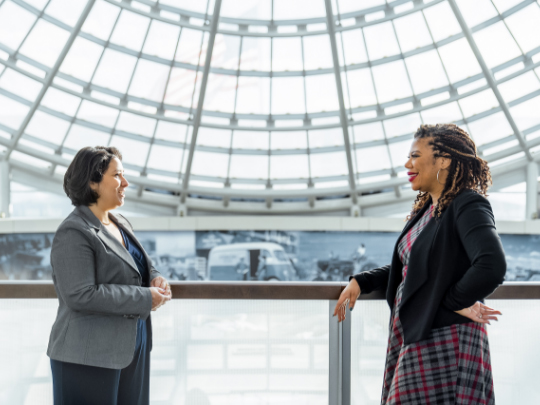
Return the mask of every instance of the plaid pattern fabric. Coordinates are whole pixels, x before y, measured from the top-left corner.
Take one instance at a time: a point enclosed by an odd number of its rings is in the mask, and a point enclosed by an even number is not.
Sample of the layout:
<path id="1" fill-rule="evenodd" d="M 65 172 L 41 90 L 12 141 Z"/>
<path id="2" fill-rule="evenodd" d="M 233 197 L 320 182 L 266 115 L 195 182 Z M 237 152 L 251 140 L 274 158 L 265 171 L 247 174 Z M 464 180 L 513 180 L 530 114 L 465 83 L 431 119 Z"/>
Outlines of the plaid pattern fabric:
<path id="1" fill-rule="evenodd" d="M 399 316 L 402 294 L 412 245 L 431 218 L 432 206 L 426 212 L 401 240 L 398 245 L 398 251 L 403 264 L 403 279 L 397 290 L 389 328 L 390 328 L 381 405 L 416 405 L 420 404 L 441 405 L 469 405 L 474 404 L 495 405 L 488 340 L 485 326 L 474 322 L 450 326 L 432 330 L 428 339 L 405 346 L 403 342 L 403 331 Z"/>

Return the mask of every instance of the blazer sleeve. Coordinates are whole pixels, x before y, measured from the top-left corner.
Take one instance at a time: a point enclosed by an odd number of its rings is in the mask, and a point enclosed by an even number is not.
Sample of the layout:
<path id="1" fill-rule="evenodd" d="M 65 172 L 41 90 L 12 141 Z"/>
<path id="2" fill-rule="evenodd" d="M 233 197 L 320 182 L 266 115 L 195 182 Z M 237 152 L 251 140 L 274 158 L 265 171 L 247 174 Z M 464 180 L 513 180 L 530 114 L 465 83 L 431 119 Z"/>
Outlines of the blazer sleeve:
<path id="1" fill-rule="evenodd" d="M 477 193 L 470 193 L 456 208 L 455 220 L 457 232 L 471 264 L 461 279 L 448 290 L 442 301 L 443 306 L 453 311 L 457 311 L 472 306 L 475 302 L 482 300 L 493 292 L 503 282 L 506 271 L 506 261 L 503 248 L 495 227 L 494 218 L 489 201 Z"/>
<path id="2" fill-rule="evenodd" d="M 150 282 L 154 279 L 163 275 L 154 267 L 153 262 L 150 269 Z M 133 234 L 134 234 L 134 230 L 132 225 L 130 221 L 122 215 L 120 214 L 115 214 L 118 216 L 124 219 L 131 229 L 130 229 Z M 150 261 L 152 261 L 151 258 Z"/>
<path id="3" fill-rule="evenodd" d="M 51 258 L 57 291 L 70 309 L 77 311 L 92 312 L 113 315 L 133 315 L 138 316 L 144 320 L 150 315 L 152 304 L 152 296 L 148 288 L 131 285 L 107 284 L 96 284 L 95 273 L 96 264 L 92 244 L 89 239 L 93 235 L 84 235 L 84 231 L 73 227 L 67 227 L 57 231 L 53 243 Z"/>
<path id="4" fill-rule="evenodd" d="M 358 282 L 362 294 L 368 294 L 372 292 L 377 290 L 386 289 L 388 282 L 390 267 L 390 265 L 386 265 L 375 269 L 350 276 L 349 281 L 353 278 Z"/>

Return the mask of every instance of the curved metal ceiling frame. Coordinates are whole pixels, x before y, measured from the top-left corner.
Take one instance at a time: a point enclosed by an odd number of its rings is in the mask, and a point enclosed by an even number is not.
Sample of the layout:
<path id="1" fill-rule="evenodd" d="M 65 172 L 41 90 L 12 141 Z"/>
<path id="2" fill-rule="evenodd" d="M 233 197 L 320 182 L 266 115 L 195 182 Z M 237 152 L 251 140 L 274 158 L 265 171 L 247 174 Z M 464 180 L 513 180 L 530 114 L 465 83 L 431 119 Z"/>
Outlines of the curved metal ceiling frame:
<path id="1" fill-rule="evenodd" d="M 50 69 L 28 58 L 18 55 L 18 51 L 14 52 L 8 48 L 7 50 L 10 55 L 10 60 L 4 61 L 0 59 L 0 63 L 10 67 L 34 79 L 44 83 L 44 85 L 40 93 L 41 97 L 37 98 L 32 105 L 30 110 L 22 125 L 13 134 L 13 130 L 9 131 L 14 136 L 8 145 L 8 158 L 12 150 L 19 150 L 30 155 L 50 162 L 54 165 L 58 164 L 65 166 L 67 162 L 59 156 L 44 156 L 44 154 L 27 146 L 17 145 L 18 141 L 23 134 L 27 125 L 35 111 L 39 108 L 44 109 L 39 105 L 44 94 L 50 86 L 55 87 L 72 94 L 83 99 L 88 99 L 103 105 L 110 104 L 93 98 L 86 94 L 86 97 L 79 93 L 60 85 L 56 85 L 53 81 L 54 77 L 62 77 L 58 74 L 58 70 L 71 45 L 76 37 L 95 0 L 90 0 L 75 27 L 67 27 L 71 32 L 70 37 L 53 68 Z M 137 185 L 137 180 L 140 184 L 139 197 L 142 197 L 142 187 L 155 187 L 156 183 L 160 183 L 165 189 L 182 192 L 183 200 L 187 197 L 188 193 L 208 195 L 249 198 L 259 198 L 263 197 L 276 199 L 277 198 L 292 198 L 299 197 L 303 198 L 311 196 L 334 195 L 338 195 L 342 193 L 349 195 L 354 188 L 355 183 L 351 182 L 351 188 L 317 189 L 295 190 L 280 192 L 276 190 L 267 190 L 263 191 L 249 190 L 231 190 L 196 187 L 189 187 L 189 175 L 191 164 L 188 165 L 181 190 L 176 190 L 177 187 L 167 183 L 152 181 L 154 180 L 147 181 L 142 177 L 134 181 Z M 540 63 L 532 63 L 531 57 L 540 51 L 540 47 L 526 54 L 511 61 L 505 62 L 504 67 L 501 66 L 499 70 L 501 70 L 518 63 L 524 62 L 524 68 L 521 70 L 505 77 L 496 82 L 491 73 L 497 71 L 494 69 L 488 69 L 482 59 L 481 55 L 477 49 L 475 54 L 483 70 L 482 74 L 476 75 L 479 78 L 469 82 L 484 78 L 488 81 L 488 85 L 460 95 L 456 92 L 457 83 L 453 83 L 447 87 L 453 90 L 451 95 L 457 100 L 484 90 L 486 88 L 491 88 L 497 95 L 497 82 L 503 82 L 526 72 L 537 67 Z M 496 112 L 500 111 L 504 112 L 514 130 L 514 134 L 507 138 L 515 136 L 518 140 L 520 144 L 521 151 L 525 153 L 527 160 L 536 160 L 537 156 L 533 157 L 530 153 L 529 148 L 538 143 L 533 141 L 528 143 L 525 140 L 522 133 L 517 128 L 509 111 L 508 106 L 502 101 Z M 532 1 L 523 1 L 506 12 L 483 23 L 473 29 L 474 31 L 481 29 L 498 21 L 503 20 L 509 15 L 532 3 Z M 46 72 L 46 78 L 42 79 L 15 66 L 14 60 L 19 59 L 36 66 Z M 440 105 L 443 105 L 453 101 L 450 99 L 444 100 L 444 102 L 435 103 L 428 106 L 421 107 L 418 98 L 419 95 L 414 95 L 415 102 L 417 111 L 410 110 L 394 115 L 401 116 L 420 111 Z M 337 51 L 335 42 L 332 44 L 334 68 L 336 78 L 339 78 L 339 71 L 346 71 L 356 68 L 347 66 L 340 66 L 337 57 Z M 394 178 L 392 180 L 378 183 L 376 188 L 380 190 L 394 187 L 398 187 L 406 183 L 403 178 Z M 460 19 L 459 14 L 455 14 L 462 28 L 464 34 L 459 37 L 465 36 L 471 45 L 474 51 L 475 46 L 471 31 L 466 25 L 462 17 Z M 209 125 L 200 121 L 201 117 L 209 112 L 202 110 L 203 102 L 199 103 L 195 116 L 199 116 L 199 122 L 201 126 L 214 127 L 227 130 L 227 126 L 215 125 Z M 150 114 L 141 114 L 141 112 L 127 108 L 127 103 L 124 101 L 123 105 L 118 106 L 111 104 L 110 107 L 131 112 L 136 114 L 149 116 L 153 118 L 165 119 L 166 117 Z M 520 152 L 515 147 L 497 154 L 497 157 L 501 159 Z M 335 16 L 327 5 L 327 17 L 326 15 L 327 27 L 329 21 L 336 21 L 336 19 L 344 19 L 346 16 Z M 368 122 L 379 121 L 386 119 L 393 118 L 393 115 L 384 115 L 373 119 L 364 120 L 353 123 L 356 125 Z M 3 90 L 3 94 L 18 101 L 24 100 L 24 104 L 28 104 L 28 101 L 18 96 Z M 350 156 L 348 157 L 349 167 L 349 180 L 356 178 L 358 174 L 353 173 Z M 344 103 L 343 94 L 339 95 L 340 109 L 339 114 L 344 116 Z M 107 0 L 116 5 L 125 8 L 131 7 L 130 2 L 126 2 L 118 3 Z M 363 188 L 366 191 L 373 191 L 373 185 L 368 186 L 361 187 L 356 191 L 361 193 Z M 393 14 L 392 10 L 385 10 L 385 16 L 391 15 L 390 21 L 397 17 Z M 347 130 L 349 125 L 345 124 L 341 126 L 348 142 L 348 137 Z M 177 122 L 185 124 L 194 124 L 188 121 L 170 119 L 167 121 Z M 310 125 L 305 128 L 292 127 L 291 129 L 297 130 L 302 129 L 313 129 L 319 127 Z M 32 12 L 46 18 L 46 14 L 42 11 L 35 9 Z M 220 31 L 217 29 L 218 23 L 217 19 L 213 25 L 213 35 Z M 335 32 L 340 30 L 337 27 L 335 31 L 331 29 L 322 33 L 324 33 L 335 36 Z M 208 75 L 211 70 L 208 62 L 204 73 L 208 80 Z M 27 9 L 32 7 L 21 0 L 11 0 L 18 4 L 24 3 Z M 453 0 L 448 0 L 455 13 L 457 6 Z M 192 159 L 195 148 L 195 142 L 192 142 L 190 153 Z M 523 101 L 535 96 L 530 94 L 522 97 Z M 491 110 L 480 114 L 489 115 L 496 113 Z M 142 51 L 137 53 L 138 60 L 143 57 Z M 126 101 L 129 96 L 125 93 L 121 99 Z M 415 8 L 410 12 L 418 11 L 417 7 L 419 3 L 415 2 Z M 406 57 L 402 52 L 397 59 L 403 59 Z M 118 133 L 114 128 L 110 131 L 111 135 Z M 231 129 L 244 129 L 253 130 L 253 128 L 244 128 L 236 127 Z M 321 126 L 324 128 L 336 127 L 340 124 L 331 126 Z M 306 35 L 303 33 L 297 33 L 293 36 L 301 36 Z M 146 162 L 145 167 L 142 171 L 143 177 L 146 173 Z M 464 123 L 471 122 L 471 117 L 467 120 L 464 118 Z M 151 14 L 144 14 L 150 18 L 156 18 Z M 433 48 L 437 49 L 440 44 L 433 44 Z M 237 70 L 234 75 L 240 76 L 241 72 Z M 428 5 L 432 5 L 440 2 L 440 1 L 428 3 Z M 238 35 L 246 35 L 243 29 Z M 168 61 L 168 64 L 172 67 L 174 62 Z M 381 111 L 381 105 L 377 105 L 377 110 Z M 69 117 L 70 121 L 75 121 L 75 117 Z M 391 4 L 397 3 L 405 3 L 401 1 L 397 1 Z M 380 19 L 373 23 L 382 23 Z M 305 76 L 309 72 L 300 72 Z M 386 58 L 384 63 L 389 63 L 388 58 Z M 347 197 L 340 200 L 351 200 Z M 269 116 L 275 120 L 277 116 Z M 354 196 L 352 200 L 355 200 L 356 193 L 353 193 Z M 135 0 L 141 3 L 145 2 L 141 0 Z M 164 108 L 163 101 L 160 108 Z M 533 131 L 524 131 L 525 134 Z M 392 105 L 398 105 L 402 103 L 400 102 Z M 201 29 L 201 27 L 196 26 L 196 29 Z M 344 122 L 343 117 L 340 117 L 342 122 Z M 152 137 L 152 142 L 157 141 Z M 278 128 L 273 128 L 270 130 L 277 130 Z M 232 153 L 229 149 L 226 153 Z M 451 40 L 456 40 L 460 38 L 454 38 Z M 367 62 L 370 67 L 372 63 Z M 436 94 L 443 92 L 439 90 Z M 350 109 L 350 113 L 355 109 Z M 267 128 L 259 130 L 269 130 Z M 286 131 L 288 129 L 279 128 Z M 145 136 L 145 141 L 149 141 Z M 210 58 L 206 59 L 209 63 Z M 499 101 L 503 98 L 498 97 Z M 220 20 L 224 22 L 225 18 Z M 99 89 L 103 91 L 108 89 Z M 60 118 L 65 119 L 68 116 Z M 332 114 L 336 115 L 337 111 Z M 292 119 L 289 115 L 287 118 Z M 6 142 L 0 141 L 1 144 Z M 62 23 L 58 25 L 66 25 Z M 313 204 L 309 205 L 313 208 Z M 456 12 L 459 13 L 459 8 Z M 480 119 L 474 116 L 475 119 Z M 297 21 L 295 22 L 302 25 Z"/>

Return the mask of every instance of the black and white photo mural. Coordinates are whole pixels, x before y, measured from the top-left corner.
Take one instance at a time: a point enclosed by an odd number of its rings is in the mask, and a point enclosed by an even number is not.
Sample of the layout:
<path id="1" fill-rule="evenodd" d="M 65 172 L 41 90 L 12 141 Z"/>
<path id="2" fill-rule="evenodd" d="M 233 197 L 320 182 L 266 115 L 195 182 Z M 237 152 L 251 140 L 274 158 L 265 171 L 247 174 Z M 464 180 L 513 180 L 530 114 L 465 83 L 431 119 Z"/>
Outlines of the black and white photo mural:
<path id="1" fill-rule="evenodd" d="M 280 231 L 143 231 L 136 234 L 158 270 L 171 280 L 302 281 L 346 281 L 350 275 L 372 269 L 389 263 L 394 244 L 399 234 L 394 232 Z M 0 280 L 51 280 L 50 252 L 54 233 L 33 233 L 29 234 L 0 234 Z M 505 250 L 508 267 L 506 281 L 540 281 L 540 235 L 523 235 L 501 234 L 501 239 Z"/>

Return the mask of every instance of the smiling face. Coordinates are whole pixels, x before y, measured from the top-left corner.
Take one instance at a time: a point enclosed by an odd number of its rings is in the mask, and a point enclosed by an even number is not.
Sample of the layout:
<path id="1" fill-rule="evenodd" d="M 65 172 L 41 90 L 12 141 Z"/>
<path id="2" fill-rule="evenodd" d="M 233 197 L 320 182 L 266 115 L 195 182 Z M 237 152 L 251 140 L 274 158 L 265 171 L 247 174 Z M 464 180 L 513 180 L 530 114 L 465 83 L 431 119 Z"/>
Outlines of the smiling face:
<path id="1" fill-rule="evenodd" d="M 127 188 L 129 184 L 127 180 L 125 179 L 123 166 L 120 160 L 116 157 L 111 159 L 110 163 L 107 170 L 103 175 L 101 183 L 91 183 L 91 187 L 97 192 L 99 196 L 97 204 L 102 210 L 106 211 L 114 209 L 123 205 L 125 196 L 125 188 Z"/>
<path id="2" fill-rule="evenodd" d="M 407 172 L 412 189 L 416 191 L 429 192 L 430 194 L 442 192 L 446 179 L 447 171 L 443 169 L 447 169 L 450 163 L 450 159 L 440 157 L 434 158 L 432 147 L 428 144 L 431 138 L 420 138 L 414 140 L 411 147 L 408 160 L 405 165 L 408 170 Z M 439 181 L 437 181 L 437 172 L 441 169 L 439 176 Z"/>

